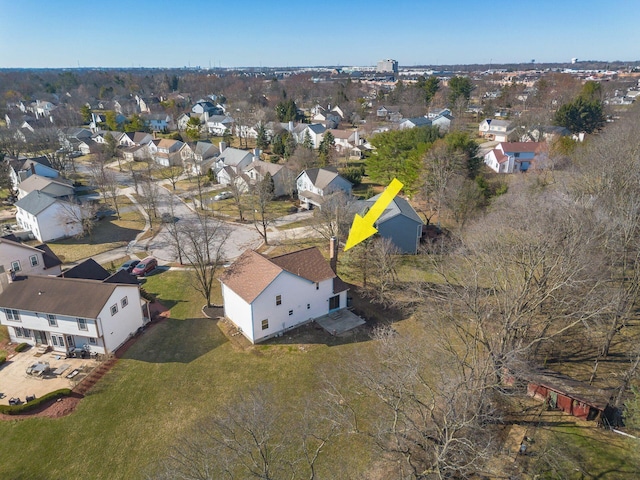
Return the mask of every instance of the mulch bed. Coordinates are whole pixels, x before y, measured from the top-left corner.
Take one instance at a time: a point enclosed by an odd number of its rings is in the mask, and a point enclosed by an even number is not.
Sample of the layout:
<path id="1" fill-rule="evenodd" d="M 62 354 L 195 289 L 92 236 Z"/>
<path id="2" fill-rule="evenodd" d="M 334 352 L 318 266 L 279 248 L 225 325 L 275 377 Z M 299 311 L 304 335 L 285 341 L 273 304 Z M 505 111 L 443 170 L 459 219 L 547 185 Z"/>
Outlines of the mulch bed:
<path id="1" fill-rule="evenodd" d="M 14 415 L 0 414 L 0 420 L 16 420 L 41 417 L 50 418 L 59 418 L 71 414 L 86 394 L 117 362 L 137 340 L 137 335 L 131 338 L 120 347 L 113 357 L 106 360 L 99 365 L 81 382 L 73 389 L 70 396 L 61 398 L 41 405 L 33 410 L 22 414 Z M 170 311 L 158 301 L 155 301 L 150 304 L 151 315 L 153 321 L 146 326 L 145 329 L 151 328 L 170 316 Z M 4 345 L 3 349 L 10 350 L 10 346 Z"/>

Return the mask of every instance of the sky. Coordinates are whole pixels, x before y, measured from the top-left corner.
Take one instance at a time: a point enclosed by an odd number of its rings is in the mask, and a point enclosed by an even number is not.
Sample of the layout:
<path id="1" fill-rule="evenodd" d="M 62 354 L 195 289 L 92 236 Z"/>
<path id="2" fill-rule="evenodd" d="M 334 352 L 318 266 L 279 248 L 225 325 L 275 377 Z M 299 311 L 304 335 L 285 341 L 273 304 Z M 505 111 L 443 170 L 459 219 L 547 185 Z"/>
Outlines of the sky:
<path id="1" fill-rule="evenodd" d="M 100 2 L 69 0 L 0 0 L 0 68 L 153 67 L 219 67 L 372 66 L 385 57 L 396 59 L 400 66 L 540 62 L 569 62 L 573 57 L 580 60 L 629 61 L 640 60 L 640 0 L 541 0 L 530 2 L 519 0 L 494 0 L 487 2 L 475 0 L 326 0 L 322 1 L 260 0 L 115 0 Z"/>

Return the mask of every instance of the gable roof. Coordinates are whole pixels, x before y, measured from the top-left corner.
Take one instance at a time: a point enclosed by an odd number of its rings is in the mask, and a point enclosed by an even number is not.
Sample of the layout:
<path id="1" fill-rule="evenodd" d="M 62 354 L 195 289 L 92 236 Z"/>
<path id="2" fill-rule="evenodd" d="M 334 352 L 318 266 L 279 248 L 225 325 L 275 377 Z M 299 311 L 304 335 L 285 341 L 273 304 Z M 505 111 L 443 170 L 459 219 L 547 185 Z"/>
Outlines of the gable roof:
<path id="1" fill-rule="evenodd" d="M 223 274 L 220 278 L 221 282 L 237 294 L 248 303 L 251 303 L 284 271 L 311 282 L 318 282 L 337 277 L 316 246 L 305 249 L 274 257 L 270 259 L 252 250 L 245 251 Z M 334 282 L 335 286 L 344 290 L 343 285 L 339 282 Z"/>
<path id="2" fill-rule="evenodd" d="M 35 216 L 59 200 L 54 197 L 38 190 L 36 190 L 31 192 L 21 199 L 16 202 L 15 206 Z"/>
<path id="3" fill-rule="evenodd" d="M 432 124 L 432 120 L 429 119 L 423 116 L 422 117 L 418 117 L 410 118 L 404 120 L 403 123 L 410 122 L 416 126 L 427 126 Z"/>
<path id="4" fill-rule="evenodd" d="M 540 148 L 542 144 L 541 142 L 502 142 L 495 148 L 501 149 L 505 153 L 536 153 Z"/>
<path id="5" fill-rule="evenodd" d="M 31 192 L 37 190 L 44 190 L 48 187 L 53 187 L 58 189 L 69 190 L 71 195 L 74 189 L 72 182 L 62 178 L 50 178 L 34 174 L 23 180 L 19 185 L 19 189 L 27 192 Z"/>
<path id="6" fill-rule="evenodd" d="M 396 196 L 375 223 L 380 224 L 393 218 L 399 215 L 402 215 L 415 221 L 420 224 L 423 224 L 422 220 L 415 210 L 406 199 Z M 363 201 L 369 209 L 382 194 L 380 194 Z"/>
<path id="7" fill-rule="evenodd" d="M 78 279 L 36 275 L 30 276 L 19 276 L 0 293 L 0 307 L 49 314 L 53 314 L 87 318 L 96 318 L 117 286 L 117 284 L 109 284 L 94 280 Z"/>
<path id="8" fill-rule="evenodd" d="M 252 250 L 247 250 L 226 270 L 220 278 L 221 282 L 241 297 L 246 303 L 252 303 L 259 295 L 282 271 L 282 269 L 258 253 Z"/>
<path id="9" fill-rule="evenodd" d="M 260 160 L 255 160 L 244 170 L 247 172 L 252 169 L 254 169 L 262 175 L 266 175 L 267 171 L 273 177 L 284 168 L 284 165 L 268 162 Z"/>
<path id="10" fill-rule="evenodd" d="M 304 170 L 298 177 L 298 178 L 305 173 L 316 188 L 323 189 L 327 187 L 333 180 L 339 176 L 337 170 L 333 167 L 325 167 L 323 168 L 313 168 Z"/>
<path id="11" fill-rule="evenodd" d="M 325 132 L 326 131 L 326 127 L 324 125 L 320 124 L 308 124 L 305 129 L 307 128 L 316 134 L 321 134 Z"/>
<path id="12" fill-rule="evenodd" d="M 52 168 L 52 166 L 49 160 L 46 156 L 40 156 L 36 157 L 26 158 L 24 162 L 21 167 L 22 171 L 30 168 L 32 164 L 36 163 L 42 165 L 46 167 Z"/>
<path id="13" fill-rule="evenodd" d="M 69 278 L 97 280 L 103 281 L 111 274 L 94 260 L 90 258 L 77 265 L 61 273 L 58 277 Z"/>
<path id="14" fill-rule="evenodd" d="M 219 155 L 218 160 L 222 162 L 227 166 L 231 166 L 235 167 L 247 157 L 252 155 L 252 153 L 248 151 L 237 149 L 232 147 L 228 147 Z"/>

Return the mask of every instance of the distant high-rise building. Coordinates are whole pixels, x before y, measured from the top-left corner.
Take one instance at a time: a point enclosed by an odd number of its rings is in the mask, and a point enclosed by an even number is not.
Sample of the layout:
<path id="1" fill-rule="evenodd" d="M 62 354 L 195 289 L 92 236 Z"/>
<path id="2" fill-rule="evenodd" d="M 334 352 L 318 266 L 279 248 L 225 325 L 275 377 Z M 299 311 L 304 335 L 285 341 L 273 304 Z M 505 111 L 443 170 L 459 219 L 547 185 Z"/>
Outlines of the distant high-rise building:
<path id="1" fill-rule="evenodd" d="M 377 62 L 376 73 L 393 73 L 394 75 L 398 75 L 398 61 L 390 59 L 385 59 L 387 60 L 382 60 Z"/>

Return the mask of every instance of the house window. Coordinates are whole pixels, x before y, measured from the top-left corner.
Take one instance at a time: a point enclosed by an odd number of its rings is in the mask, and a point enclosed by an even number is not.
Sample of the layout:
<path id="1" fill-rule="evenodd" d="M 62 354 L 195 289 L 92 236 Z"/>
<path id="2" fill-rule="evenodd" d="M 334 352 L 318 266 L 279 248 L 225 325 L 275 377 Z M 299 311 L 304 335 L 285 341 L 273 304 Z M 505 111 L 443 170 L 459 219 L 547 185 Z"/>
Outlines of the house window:
<path id="1" fill-rule="evenodd" d="M 113 304 L 110 308 L 111 315 L 113 316 L 118 313 L 118 308 L 117 304 Z"/>
<path id="2" fill-rule="evenodd" d="M 89 339 L 89 343 L 92 345 L 97 345 L 97 339 L 93 337 L 90 337 Z"/>
<path id="3" fill-rule="evenodd" d="M 7 317 L 7 320 L 20 322 L 21 321 L 20 316 L 18 310 L 8 309 L 4 309 L 5 313 Z"/>
<path id="4" fill-rule="evenodd" d="M 288 316 L 292 316 L 293 314 L 293 310 L 289 310 L 288 314 L 290 315 Z"/>
<path id="5" fill-rule="evenodd" d="M 48 320 L 49 326 L 53 327 L 57 327 L 58 326 L 56 316 L 54 315 L 47 314 L 47 318 Z"/>
<path id="6" fill-rule="evenodd" d="M 80 318 L 78 318 L 77 321 L 79 330 L 88 330 L 86 319 Z"/>
<path id="7" fill-rule="evenodd" d="M 277 295 L 276 298 L 276 305 L 281 305 L 282 303 L 282 297 L 281 295 Z"/>
<path id="8" fill-rule="evenodd" d="M 38 265 L 38 259 L 37 255 L 33 255 L 29 257 L 31 266 L 33 267 Z"/>
<path id="9" fill-rule="evenodd" d="M 58 346 L 58 341 L 56 336 L 52 334 L 51 339 L 53 346 Z"/>
<path id="10" fill-rule="evenodd" d="M 128 296 L 127 298 L 126 296 L 121 299 L 121 307 L 124 308 L 128 305 Z"/>
<path id="11" fill-rule="evenodd" d="M 11 264 L 11 269 L 15 272 L 21 271 L 20 261 L 13 261 Z"/>
<path id="12" fill-rule="evenodd" d="M 268 319 L 263 319 L 261 323 L 262 330 L 265 330 L 269 328 L 269 326 Z"/>
<path id="13" fill-rule="evenodd" d="M 14 327 L 14 329 L 16 337 L 25 338 L 30 338 L 31 334 L 30 330 L 25 328 L 19 327 Z"/>

